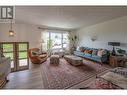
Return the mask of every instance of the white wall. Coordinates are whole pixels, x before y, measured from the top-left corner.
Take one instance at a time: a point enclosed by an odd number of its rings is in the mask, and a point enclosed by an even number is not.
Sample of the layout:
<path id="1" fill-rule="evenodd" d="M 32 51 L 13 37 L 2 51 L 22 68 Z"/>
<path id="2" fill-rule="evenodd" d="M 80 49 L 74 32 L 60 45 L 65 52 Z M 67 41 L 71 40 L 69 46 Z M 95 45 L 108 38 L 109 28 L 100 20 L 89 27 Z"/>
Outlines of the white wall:
<path id="1" fill-rule="evenodd" d="M 30 48 L 35 47 L 40 47 L 41 32 L 41 30 L 40 32 L 37 28 L 37 26 L 28 24 L 20 23 L 15 23 L 17 24 L 13 24 L 13 29 L 15 32 L 15 33 L 14 37 L 9 37 L 8 32 L 10 28 L 10 25 L 8 24 L 0 24 L 0 42 L 29 42 L 29 44 Z"/>
<path id="2" fill-rule="evenodd" d="M 112 47 L 110 46 L 108 46 L 108 42 L 112 41 L 116 41 L 121 43 L 121 47 L 120 48 L 127 50 L 127 16 L 119 18 L 104 22 L 105 23 L 101 23 L 91 26 L 85 28 L 85 27 L 80 29 L 73 33 L 76 33 L 78 35 L 79 39 L 78 43 L 76 44 L 79 46 L 86 46 L 96 48 L 101 48 L 110 49 L 111 51 Z M 95 36 L 97 39 L 95 41 L 91 41 L 91 38 Z"/>

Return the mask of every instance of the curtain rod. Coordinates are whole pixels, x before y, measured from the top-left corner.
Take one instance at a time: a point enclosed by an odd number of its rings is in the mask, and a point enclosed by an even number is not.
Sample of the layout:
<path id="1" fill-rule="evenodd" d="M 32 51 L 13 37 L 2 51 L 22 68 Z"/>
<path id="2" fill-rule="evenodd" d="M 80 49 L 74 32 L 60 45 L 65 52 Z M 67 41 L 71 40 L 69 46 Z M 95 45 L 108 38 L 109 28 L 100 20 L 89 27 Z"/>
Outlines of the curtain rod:
<path id="1" fill-rule="evenodd" d="M 46 30 L 44 29 L 49 30 L 53 30 L 66 31 L 71 31 L 69 30 L 57 28 L 46 28 L 38 27 L 38 29 L 42 29 Z"/>

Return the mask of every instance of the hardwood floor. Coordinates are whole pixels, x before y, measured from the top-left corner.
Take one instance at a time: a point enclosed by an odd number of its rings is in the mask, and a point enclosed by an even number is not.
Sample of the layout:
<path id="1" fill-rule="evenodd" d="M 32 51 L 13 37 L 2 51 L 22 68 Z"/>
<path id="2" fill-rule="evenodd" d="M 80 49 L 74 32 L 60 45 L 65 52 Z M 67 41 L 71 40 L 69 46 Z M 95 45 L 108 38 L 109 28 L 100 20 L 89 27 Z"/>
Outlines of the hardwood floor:
<path id="1" fill-rule="evenodd" d="M 35 64 L 31 66 L 29 70 L 27 70 L 16 72 L 11 73 L 8 77 L 9 81 L 5 86 L 4 88 L 7 89 L 43 89 L 44 87 L 43 86 L 42 75 L 40 70 L 40 66 L 39 65 L 35 65 Z"/>
<path id="2" fill-rule="evenodd" d="M 41 69 L 41 66 L 38 64 L 31 64 L 30 62 L 30 68 L 31 69 L 27 70 L 16 72 L 11 73 L 8 77 L 9 81 L 5 86 L 4 89 L 44 89 L 43 80 Z M 84 81 L 69 88 L 70 89 L 77 89 L 86 87 L 87 84 L 91 81 L 95 79 L 97 77 L 93 77 L 91 78 L 86 81 Z"/>

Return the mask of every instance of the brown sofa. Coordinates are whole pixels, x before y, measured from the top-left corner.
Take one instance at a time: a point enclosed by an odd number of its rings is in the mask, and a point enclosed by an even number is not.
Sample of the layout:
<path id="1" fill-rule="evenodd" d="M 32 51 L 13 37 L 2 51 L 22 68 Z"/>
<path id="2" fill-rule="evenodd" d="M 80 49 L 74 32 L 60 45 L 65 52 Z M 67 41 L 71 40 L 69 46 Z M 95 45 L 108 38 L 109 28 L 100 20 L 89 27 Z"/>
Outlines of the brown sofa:
<path id="1" fill-rule="evenodd" d="M 48 57 L 46 52 L 39 53 L 39 48 L 31 48 L 30 50 L 29 48 L 28 54 L 30 59 L 32 63 L 38 64 L 42 63 L 47 60 L 47 56 Z"/>

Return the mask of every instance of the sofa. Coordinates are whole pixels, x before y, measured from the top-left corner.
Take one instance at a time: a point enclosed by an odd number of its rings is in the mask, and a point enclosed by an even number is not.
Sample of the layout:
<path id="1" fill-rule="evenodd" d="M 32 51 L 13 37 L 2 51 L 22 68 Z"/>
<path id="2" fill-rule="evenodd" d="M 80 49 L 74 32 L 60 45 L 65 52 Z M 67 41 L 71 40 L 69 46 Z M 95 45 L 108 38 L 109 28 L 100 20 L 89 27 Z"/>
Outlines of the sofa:
<path id="1" fill-rule="evenodd" d="M 104 49 L 98 49 L 86 47 L 79 47 L 74 51 L 74 55 L 85 58 L 96 61 L 102 63 L 107 63 L 109 59 L 110 52 L 108 50 Z"/>
<path id="2" fill-rule="evenodd" d="M 2 57 L 0 61 L 0 88 L 1 88 L 5 85 L 7 81 L 7 77 L 10 72 L 11 72 L 11 68 L 10 64 L 11 62 L 10 58 L 8 58 Z"/>

